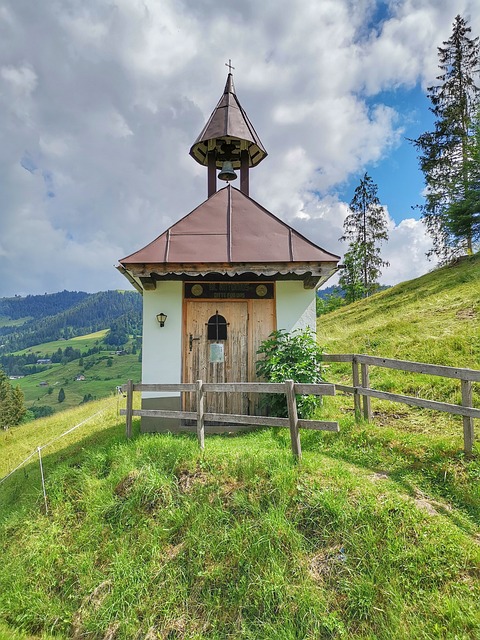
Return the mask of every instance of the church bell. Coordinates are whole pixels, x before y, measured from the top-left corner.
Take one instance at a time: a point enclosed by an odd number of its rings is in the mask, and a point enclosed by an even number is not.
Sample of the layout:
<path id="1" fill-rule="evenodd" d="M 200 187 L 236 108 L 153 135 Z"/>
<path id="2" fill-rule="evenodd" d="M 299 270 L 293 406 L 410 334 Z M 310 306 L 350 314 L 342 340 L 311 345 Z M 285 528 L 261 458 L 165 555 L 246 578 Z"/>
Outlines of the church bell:
<path id="1" fill-rule="evenodd" d="M 219 179 L 227 182 L 237 179 L 237 175 L 235 172 L 231 161 L 224 161 L 220 172 L 218 175 Z"/>

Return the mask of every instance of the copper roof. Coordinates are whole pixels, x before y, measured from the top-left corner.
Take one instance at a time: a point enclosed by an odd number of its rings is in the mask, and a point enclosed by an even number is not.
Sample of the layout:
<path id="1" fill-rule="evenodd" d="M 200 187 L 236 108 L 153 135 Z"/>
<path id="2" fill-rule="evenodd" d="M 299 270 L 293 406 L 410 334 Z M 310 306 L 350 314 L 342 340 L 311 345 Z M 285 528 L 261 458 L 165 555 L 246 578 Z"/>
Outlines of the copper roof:
<path id="1" fill-rule="evenodd" d="M 340 257 L 326 251 L 307 239 L 249 197 L 230 185 L 216 193 L 142 249 L 120 260 L 120 264 L 125 267 L 144 264 L 155 265 L 181 264 L 185 266 L 199 264 L 252 263 L 256 264 L 275 263 L 327 262 L 336 264 Z"/>
<path id="2" fill-rule="evenodd" d="M 208 151 L 215 149 L 216 140 L 234 139 L 240 141 L 241 146 L 237 145 L 238 156 L 232 159 L 234 168 L 240 168 L 240 157 L 239 153 L 241 148 L 248 151 L 249 167 L 255 166 L 265 158 L 267 153 L 247 115 L 237 98 L 233 81 L 233 75 L 229 73 L 227 79 L 224 92 L 207 123 L 190 150 L 190 155 L 198 162 L 203 165 L 208 165 Z M 222 160 L 219 155 L 216 162 L 217 168 L 222 168 Z"/>

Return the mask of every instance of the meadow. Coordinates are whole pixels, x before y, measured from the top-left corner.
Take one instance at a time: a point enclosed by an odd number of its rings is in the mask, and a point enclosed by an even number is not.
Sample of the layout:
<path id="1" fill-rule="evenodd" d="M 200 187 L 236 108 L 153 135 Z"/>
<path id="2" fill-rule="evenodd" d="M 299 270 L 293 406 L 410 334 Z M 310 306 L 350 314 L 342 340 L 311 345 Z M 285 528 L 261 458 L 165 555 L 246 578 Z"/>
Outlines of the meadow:
<path id="1" fill-rule="evenodd" d="M 461 436 L 437 423 L 428 431 L 408 426 L 408 419 L 356 424 L 350 405 L 351 397 L 326 398 L 320 415 L 325 419 L 340 419 L 340 434 L 302 431 L 302 464 L 292 459 L 288 430 L 266 429 L 238 436 L 207 436 L 205 452 L 200 452 L 194 436 L 140 435 L 138 421 L 134 419 L 134 439 L 126 442 L 124 420 L 117 415 L 125 399 L 104 399 L 11 430 L 0 437 L 2 476 L 38 446 L 55 441 L 42 452 L 48 508 L 45 513 L 38 460 L 36 456 L 0 485 L 0 638 L 57 640 L 71 638 L 131 639 L 178 638 L 191 639 L 256 638 L 435 639 L 475 639 L 480 632 L 480 458 L 478 445 L 470 458 L 461 453 Z M 82 425 L 60 440 L 54 438 L 76 424 Z"/>
<path id="2" fill-rule="evenodd" d="M 27 376 L 12 383 L 21 387 L 24 394 L 26 407 L 39 406 L 49 406 L 55 411 L 63 411 L 79 405 L 86 396 L 96 399 L 116 394 L 116 388 L 130 378 L 139 382 L 141 366 L 137 353 L 131 354 L 132 341 L 126 345 L 128 353 L 117 356 L 116 349 L 101 343 L 108 330 L 104 330 L 83 336 L 41 344 L 16 353 L 16 355 L 32 352 L 40 358 L 55 352 L 60 348 L 64 351 L 68 347 L 84 352 L 100 346 L 101 352 L 65 363 L 53 363 L 44 371 Z M 61 403 L 57 402 L 60 388 L 64 388 L 65 400 Z M 79 374 L 85 375 L 85 380 L 76 380 Z"/>
<path id="3" fill-rule="evenodd" d="M 54 441 L 42 451 L 48 514 L 45 510 L 38 460 L 35 456 L 0 485 L 0 640 L 59 640 L 87 638 L 109 640 L 224 640 L 229 638 L 279 640 L 476 640 L 480 633 L 480 447 L 477 441 L 472 456 L 463 454 L 461 418 L 372 399 L 374 422 L 355 422 L 352 397 L 341 393 L 324 401 L 317 417 L 340 422 L 340 433 L 301 431 L 303 458 L 300 464 L 291 455 L 288 429 L 271 428 L 234 436 L 207 436 L 203 453 L 192 435 L 139 435 L 139 421 L 134 419 L 134 437 L 127 442 L 119 410 L 126 401 L 121 395 L 88 403 L 0 434 L 0 477 L 9 472 L 39 446 Z M 320 343 L 330 352 L 358 352 L 479 369 L 477 344 L 479 309 L 478 258 L 424 277 L 319 318 Z M 456 389 L 449 383 L 379 369 L 371 375 L 376 384 L 394 390 L 455 396 Z M 331 382 L 350 378 L 350 370 L 330 364 L 323 373 Z M 57 436 L 76 425 L 81 425 L 62 439 Z"/>

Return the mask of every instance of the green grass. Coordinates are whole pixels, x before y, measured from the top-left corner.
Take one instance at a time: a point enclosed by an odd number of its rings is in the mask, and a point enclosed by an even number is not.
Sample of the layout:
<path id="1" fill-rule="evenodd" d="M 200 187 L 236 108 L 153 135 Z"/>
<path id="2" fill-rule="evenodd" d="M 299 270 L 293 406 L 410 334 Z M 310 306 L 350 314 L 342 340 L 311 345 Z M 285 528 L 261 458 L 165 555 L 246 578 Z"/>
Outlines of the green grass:
<path id="1" fill-rule="evenodd" d="M 108 332 L 108 329 L 103 330 L 81 336 L 74 337 L 67 340 L 64 339 L 43 343 L 15 352 L 15 355 L 20 355 L 32 352 L 38 354 L 51 354 L 60 348 L 63 350 L 67 347 L 71 347 L 82 351 L 87 350 L 96 346 L 101 342 Z"/>
<path id="2" fill-rule="evenodd" d="M 475 255 L 457 264 L 439 269 L 414 280 L 397 285 L 374 296 L 339 309 L 318 319 L 318 340 L 327 353 L 362 353 L 390 358 L 480 370 L 480 255 Z M 460 381 L 408 373 L 372 367 L 370 372 L 372 388 L 453 403 L 461 402 Z M 349 366 L 331 364 L 325 369 L 332 382 L 352 380 Z M 405 407 L 372 400 L 372 405 L 380 410 L 403 411 Z M 473 384 L 474 406 L 480 405 L 480 384 Z"/>
<path id="3" fill-rule="evenodd" d="M 20 326 L 24 324 L 28 321 L 32 319 L 31 317 L 27 317 L 15 319 L 12 319 L 6 316 L 1 316 L 0 314 L 0 327 Z"/>
<path id="4" fill-rule="evenodd" d="M 302 638 L 395 639 L 476 638 L 480 632 L 479 590 L 480 564 L 480 468 L 478 457 L 467 459 L 457 450 L 455 436 L 427 435 L 374 425 L 356 424 L 347 410 L 340 419 L 341 434 L 302 432 L 303 460 L 299 466 L 291 458 L 288 430 L 270 429 L 235 437 L 209 436 L 202 455 L 193 436 L 138 436 L 128 443 L 123 439 L 124 423 L 117 415 L 115 402 L 104 400 L 89 407 L 106 413 L 43 452 L 50 515 L 45 515 L 36 458 L 0 486 L 2 513 L 0 529 L 0 620 L 22 638 L 149 638 L 219 639 L 232 638 Z M 9 433 L 0 443 L 12 462 L 86 416 L 77 410 L 42 420 Z M 327 419 L 336 407 L 326 404 L 324 414 Z"/>
<path id="5" fill-rule="evenodd" d="M 43 454 L 49 514 L 44 509 L 38 460 L 35 456 L 0 486 L 0 640 L 62 640 L 78 638 L 121 640 L 223 640 L 227 639 L 270 640 L 475 640 L 480 637 L 480 452 L 478 442 L 471 457 L 462 453 L 462 419 L 372 399 L 374 423 L 354 423 L 352 396 L 325 397 L 320 417 L 339 421 L 341 433 L 301 432 L 303 459 L 299 465 L 291 456 L 288 430 L 266 429 L 238 436 L 207 436 L 205 452 L 199 452 L 194 436 L 138 435 L 138 420 L 134 420 L 134 438 L 127 443 L 118 409 L 126 400 L 109 397 L 0 434 L 0 476 L 5 475 L 38 446 L 56 440 Z M 364 352 L 390 357 L 478 368 L 479 262 L 477 257 L 320 318 L 321 342 L 329 352 Z M 372 368 L 374 385 L 387 390 L 455 397 L 457 383 Z M 330 379 L 349 378 L 349 370 L 333 364 L 325 372 Z M 82 426 L 59 441 L 55 437 L 80 422 Z"/>
<path id="6" fill-rule="evenodd" d="M 51 365 L 44 371 L 13 381 L 14 385 L 20 387 L 24 394 L 27 409 L 33 406 L 50 406 L 55 412 L 62 411 L 78 406 L 86 395 L 90 394 L 95 399 L 110 396 L 115 393 L 115 389 L 129 379 L 139 382 L 141 375 L 141 364 L 138 360 L 138 354 L 115 355 L 115 349 L 103 345 L 103 350 L 99 353 L 84 357 L 82 367 L 78 359 L 65 364 L 55 363 Z M 33 347 L 30 350 L 39 355 L 51 354 L 60 347 L 63 351 L 69 346 L 84 352 L 100 344 L 107 331 L 100 331 L 95 333 L 66 340 L 47 343 Z M 65 399 L 63 403 L 58 403 L 58 394 L 61 387 L 65 392 Z M 77 381 L 76 376 L 83 373 L 86 379 L 82 381 Z M 46 382 L 47 386 L 40 386 L 40 382 Z M 110 359 L 112 366 L 107 366 Z"/>
<path id="7" fill-rule="evenodd" d="M 110 429 L 114 428 L 119 430 L 119 435 L 125 431 L 119 425 L 119 408 L 124 406 L 125 400 L 120 396 L 103 399 L 95 402 L 84 404 L 61 414 L 57 414 L 15 427 L 6 431 L 0 431 L 0 479 L 7 474 L 33 451 L 58 437 L 62 433 L 80 423 L 85 423 L 83 427 L 49 447 L 49 453 L 64 450 L 72 444 L 80 442 L 84 438 L 101 438 L 106 431 L 110 435 Z M 95 414 L 100 414 L 96 419 L 90 419 Z M 79 451 L 84 451 L 80 446 Z"/>

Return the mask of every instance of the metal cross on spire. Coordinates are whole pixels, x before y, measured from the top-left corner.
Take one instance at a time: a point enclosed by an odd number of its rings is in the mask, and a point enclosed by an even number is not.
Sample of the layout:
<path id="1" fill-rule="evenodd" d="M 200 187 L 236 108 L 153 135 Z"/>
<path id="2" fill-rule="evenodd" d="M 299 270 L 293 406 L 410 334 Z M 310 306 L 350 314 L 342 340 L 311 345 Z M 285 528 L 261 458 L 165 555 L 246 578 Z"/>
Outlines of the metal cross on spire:
<path id="1" fill-rule="evenodd" d="M 225 67 L 226 65 L 229 69 L 229 73 L 231 74 L 232 73 L 232 69 L 235 69 L 235 67 L 233 67 L 231 63 L 231 59 L 229 59 L 228 63 L 225 63 Z"/>

